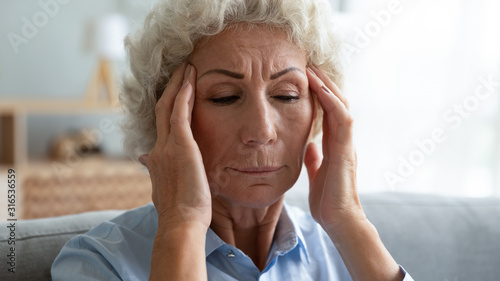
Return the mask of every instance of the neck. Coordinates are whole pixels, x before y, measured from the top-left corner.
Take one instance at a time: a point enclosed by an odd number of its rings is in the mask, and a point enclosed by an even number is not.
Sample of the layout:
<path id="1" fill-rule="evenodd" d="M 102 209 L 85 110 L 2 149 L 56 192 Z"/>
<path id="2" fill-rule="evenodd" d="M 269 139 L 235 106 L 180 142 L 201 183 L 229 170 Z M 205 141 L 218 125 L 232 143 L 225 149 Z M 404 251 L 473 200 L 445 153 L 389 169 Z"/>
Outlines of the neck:
<path id="1" fill-rule="evenodd" d="M 277 223 L 280 216 L 283 205 L 284 196 L 270 206 L 257 209 L 234 205 L 224 200 L 214 198 L 212 204 L 212 216 L 211 229 L 225 242 L 232 245 L 241 250 L 250 257 L 259 270 L 264 270 L 272 243 Z"/>

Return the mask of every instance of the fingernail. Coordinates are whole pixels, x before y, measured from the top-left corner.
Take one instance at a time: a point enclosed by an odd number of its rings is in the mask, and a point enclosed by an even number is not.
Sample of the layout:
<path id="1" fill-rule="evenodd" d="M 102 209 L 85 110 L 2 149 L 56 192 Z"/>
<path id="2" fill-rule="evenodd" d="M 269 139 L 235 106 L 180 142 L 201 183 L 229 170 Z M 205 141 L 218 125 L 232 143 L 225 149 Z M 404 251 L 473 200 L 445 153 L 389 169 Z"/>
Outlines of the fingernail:
<path id="1" fill-rule="evenodd" d="M 311 67 L 307 66 L 307 68 L 310 72 L 316 76 L 317 76 L 317 75 L 313 69 Z"/>
<path id="2" fill-rule="evenodd" d="M 184 74 L 184 80 L 187 80 L 191 71 L 191 65 L 189 64 L 187 64 Z"/>
<path id="3" fill-rule="evenodd" d="M 181 87 L 181 90 L 185 88 L 186 88 L 189 83 L 189 78 L 188 80 L 192 67 L 189 63 L 188 63 L 185 70 L 184 75 L 184 81 Z"/>
<path id="4" fill-rule="evenodd" d="M 187 87 L 188 83 L 189 85 L 189 80 L 187 79 L 185 79 L 181 88 L 181 90 L 182 90 Z"/>
<path id="5" fill-rule="evenodd" d="M 138 159 L 139 162 L 146 167 L 147 167 L 147 163 L 145 158 L 144 156 L 140 156 Z"/>
<path id="6" fill-rule="evenodd" d="M 321 88 L 328 94 L 332 94 L 333 96 L 333 94 L 330 89 L 329 89 L 324 85 L 322 85 Z"/>

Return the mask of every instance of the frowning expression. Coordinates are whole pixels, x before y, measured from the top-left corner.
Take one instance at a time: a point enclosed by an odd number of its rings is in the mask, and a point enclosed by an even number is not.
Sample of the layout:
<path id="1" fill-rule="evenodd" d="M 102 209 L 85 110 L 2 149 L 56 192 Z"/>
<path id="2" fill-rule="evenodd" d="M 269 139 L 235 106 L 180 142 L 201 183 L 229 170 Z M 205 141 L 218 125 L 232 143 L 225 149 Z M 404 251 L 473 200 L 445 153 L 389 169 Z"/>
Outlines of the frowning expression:
<path id="1" fill-rule="evenodd" d="M 249 29 L 245 26 L 237 28 L 228 28 L 216 36 L 210 38 L 196 48 L 190 60 L 197 70 L 196 97 L 192 119 L 192 131 L 201 151 L 212 194 L 231 203 L 249 207 L 265 207 L 275 202 L 294 184 L 300 174 L 306 145 L 309 137 L 314 116 L 313 100 L 309 90 L 306 72 L 306 53 L 288 40 L 284 31 L 266 29 L 262 27 Z"/>

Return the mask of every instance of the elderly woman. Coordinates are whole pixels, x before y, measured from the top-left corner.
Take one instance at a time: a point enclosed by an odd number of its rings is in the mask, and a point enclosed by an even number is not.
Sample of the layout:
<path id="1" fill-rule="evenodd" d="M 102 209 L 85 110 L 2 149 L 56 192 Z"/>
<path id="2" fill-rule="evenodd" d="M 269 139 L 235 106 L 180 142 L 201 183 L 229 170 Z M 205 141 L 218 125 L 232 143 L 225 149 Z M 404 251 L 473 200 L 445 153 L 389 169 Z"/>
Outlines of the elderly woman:
<path id="1" fill-rule="evenodd" d="M 130 211 L 68 242 L 54 263 L 52 271 L 55 280 L 232 280 L 412 280 L 384 248 L 375 228 L 367 219 L 360 204 L 356 189 L 356 156 L 352 139 L 353 123 L 345 98 L 339 88 L 342 76 L 339 67 L 337 40 L 330 29 L 327 6 L 312 0 L 183 0 L 161 2 L 155 6 L 141 31 L 126 40 L 133 77 L 125 81 L 123 101 L 127 110 L 126 145 L 147 168 L 151 176 L 153 204 Z M 303 162 L 307 169 L 310 182 L 310 215 L 284 203 L 284 195 L 298 179 Z M 311 139 L 322 128 L 322 153 Z"/>

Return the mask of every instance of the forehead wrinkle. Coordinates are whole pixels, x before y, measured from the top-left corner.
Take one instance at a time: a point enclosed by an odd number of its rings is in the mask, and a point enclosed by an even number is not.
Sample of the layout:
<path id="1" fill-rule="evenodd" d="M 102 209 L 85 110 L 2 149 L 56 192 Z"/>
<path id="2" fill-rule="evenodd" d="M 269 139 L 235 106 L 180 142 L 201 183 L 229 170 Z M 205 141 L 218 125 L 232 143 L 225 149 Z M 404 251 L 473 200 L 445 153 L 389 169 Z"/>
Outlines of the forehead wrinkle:
<path id="1" fill-rule="evenodd" d="M 298 62 L 293 55 L 289 54 L 280 54 L 275 61 L 276 62 L 273 61 L 269 70 L 269 72 L 266 78 L 266 79 L 270 79 L 272 80 L 274 79 L 270 77 L 273 75 L 279 74 L 281 72 L 287 69 L 294 68 L 296 68 L 301 71 L 299 72 L 305 75 L 302 71 L 302 68 L 305 67 L 305 61 L 302 63 Z M 291 70 L 294 71 L 296 70 Z"/>
<path id="2" fill-rule="evenodd" d="M 212 69 L 223 69 L 244 75 L 245 80 L 249 79 L 254 82 L 256 78 L 265 80 L 269 79 L 271 75 L 290 67 L 296 67 L 303 70 L 307 62 L 306 54 L 297 46 L 293 43 L 289 42 L 285 34 L 281 34 L 262 32 L 261 36 L 262 40 L 258 42 L 250 41 L 250 38 L 244 37 L 233 30 L 228 30 L 213 37 L 208 38 L 201 44 L 197 46 L 195 52 L 203 57 L 205 72 Z M 239 40 L 231 40 L 235 35 Z"/>

